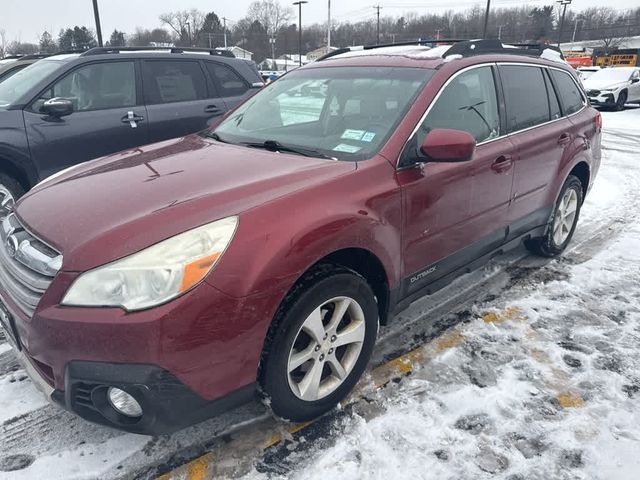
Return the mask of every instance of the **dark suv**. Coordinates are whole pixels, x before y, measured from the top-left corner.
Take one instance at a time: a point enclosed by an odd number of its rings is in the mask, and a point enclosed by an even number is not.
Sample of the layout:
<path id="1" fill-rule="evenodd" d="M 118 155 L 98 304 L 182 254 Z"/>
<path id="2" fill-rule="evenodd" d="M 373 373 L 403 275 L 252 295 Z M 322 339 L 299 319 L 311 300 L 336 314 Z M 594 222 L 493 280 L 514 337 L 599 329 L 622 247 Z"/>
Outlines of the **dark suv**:
<path id="1" fill-rule="evenodd" d="M 374 347 L 378 328 L 414 299 L 434 291 L 501 252 L 525 243 L 532 251 L 545 256 L 559 255 L 571 240 L 585 196 L 592 185 L 600 164 L 601 116 L 590 105 L 571 68 L 549 48 L 503 48 L 500 42 L 479 41 L 434 48 L 418 45 L 341 51 L 283 76 L 227 115 L 214 130 L 120 153 L 88 163 L 37 186 L 17 203 L 14 213 L 4 210 L 0 237 L 0 317 L 31 376 L 54 401 L 88 420 L 135 432 L 167 432 L 208 417 L 259 392 L 277 415 L 293 421 L 309 420 L 330 410 L 349 392 L 363 372 Z"/>
<path id="2" fill-rule="evenodd" d="M 231 52 L 220 50 L 180 49 L 128 48 L 96 48 L 81 54 L 64 54 L 51 56 L 21 70 L 0 83 L 0 200 L 20 196 L 40 180 L 67 167 L 115 152 L 204 130 L 211 121 L 250 96 L 263 82 L 254 64 L 234 57 Z M 22 59 L 7 66 L 20 66 Z"/>

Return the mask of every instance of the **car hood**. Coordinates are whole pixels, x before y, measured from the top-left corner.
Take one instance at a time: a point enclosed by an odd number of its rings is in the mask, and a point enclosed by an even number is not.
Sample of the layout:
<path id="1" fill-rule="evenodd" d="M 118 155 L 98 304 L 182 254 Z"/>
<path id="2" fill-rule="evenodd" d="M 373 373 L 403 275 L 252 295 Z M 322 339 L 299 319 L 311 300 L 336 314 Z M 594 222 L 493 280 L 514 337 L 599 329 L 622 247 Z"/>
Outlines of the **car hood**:
<path id="1" fill-rule="evenodd" d="M 599 90 L 610 89 L 612 90 L 628 85 L 628 81 L 617 82 L 615 81 L 597 79 L 597 78 L 590 77 L 583 81 L 583 85 L 586 90 Z"/>
<path id="2" fill-rule="evenodd" d="M 63 271 L 84 271 L 133 253 L 174 235 L 221 218 L 237 214 L 308 186 L 322 182 L 354 170 L 357 164 L 248 148 L 220 143 L 199 134 L 126 151 L 80 165 L 42 182 L 17 203 L 15 212 L 25 226 L 35 235 L 63 254 Z"/>

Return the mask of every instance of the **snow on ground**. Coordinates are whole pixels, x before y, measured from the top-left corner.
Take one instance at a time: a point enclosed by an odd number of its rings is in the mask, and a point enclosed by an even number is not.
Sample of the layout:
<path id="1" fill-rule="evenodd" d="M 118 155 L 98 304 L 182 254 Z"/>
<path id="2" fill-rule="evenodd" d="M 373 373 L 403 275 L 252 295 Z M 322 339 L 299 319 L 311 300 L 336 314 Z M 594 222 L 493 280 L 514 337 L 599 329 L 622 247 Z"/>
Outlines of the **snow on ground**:
<path id="1" fill-rule="evenodd" d="M 605 113 L 604 160 L 595 187 L 587 199 L 571 249 L 560 259 L 548 262 L 528 257 L 522 251 L 463 278 L 430 298 L 415 303 L 382 331 L 374 359 L 378 364 L 393 353 L 418 347 L 436 331 L 427 322 L 438 322 L 452 306 L 447 301 L 455 299 L 455 307 L 469 313 L 458 317 L 466 320 L 446 335 L 445 347 L 399 382 L 368 394 L 367 399 L 329 417 L 327 431 L 304 431 L 281 449 L 254 459 L 255 452 L 243 456 L 236 472 L 248 472 L 246 479 L 326 479 L 447 478 L 564 479 L 615 479 L 638 478 L 640 438 L 640 238 L 640 109 Z M 171 436 L 152 438 L 126 434 L 91 424 L 45 403 L 15 362 L 0 333 L 0 479 L 53 478 L 67 479 L 130 478 L 152 466 L 174 459 L 174 455 L 195 450 L 237 425 L 263 415 L 261 408 L 252 404 Z"/>
<path id="2" fill-rule="evenodd" d="M 584 236 L 586 226 L 607 215 L 620 216 L 625 225 L 618 237 L 606 239 L 599 253 L 583 259 L 579 247 L 540 268 L 533 279 L 524 274 L 505 297 L 474 306 L 472 321 L 455 328 L 449 347 L 401 381 L 370 395 L 365 406 L 356 407 L 353 414 L 336 419 L 328 437 L 335 439 L 328 448 L 314 448 L 314 440 L 303 437 L 286 447 L 293 452 L 285 455 L 287 468 L 257 464 L 248 479 L 276 478 L 311 479 L 461 478 L 552 479 L 636 479 L 640 470 L 640 270 L 640 224 L 638 220 L 640 157 L 640 109 L 619 114 L 605 113 L 606 147 L 601 176 L 585 205 L 576 243 Z"/>

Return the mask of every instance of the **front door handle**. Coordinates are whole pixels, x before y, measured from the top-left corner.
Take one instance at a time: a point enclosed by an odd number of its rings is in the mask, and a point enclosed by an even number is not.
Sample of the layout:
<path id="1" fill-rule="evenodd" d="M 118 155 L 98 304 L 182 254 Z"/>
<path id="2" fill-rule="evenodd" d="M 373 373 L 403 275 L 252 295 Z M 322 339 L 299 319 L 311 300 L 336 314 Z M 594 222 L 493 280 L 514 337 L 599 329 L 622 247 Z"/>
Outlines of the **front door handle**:
<path id="1" fill-rule="evenodd" d="M 513 164 L 513 159 L 511 155 L 503 155 L 498 157 L 491 166 L 492 170 L 499 174 L 504 173 L 508 171 L 512 168 Z"/>
<path id="2" fill-rule="evenodd" d="M 204 108 L 205 113 L 209 113 L 217 115 L 224 113 L 224 110 L 215 105 L 209 105 Z"/>
<path id="3" fill-rule="evenodd" d="M 128 111 L 126 115 L 122 117 L 121 122 L 127 124 L 128 124 L 133 128 L 137 128 L 139 122 L 140 122 L 144 121 L 144 117 L 136 114 L 132 111 Z"/>
<path id="4" fill-rule="evenodd" d="M 567 133 L 563 133 L 558 140 L 558 144 L 561 145 L 566 145 L 570 143 L 571 141 L 571 136 Z"/>

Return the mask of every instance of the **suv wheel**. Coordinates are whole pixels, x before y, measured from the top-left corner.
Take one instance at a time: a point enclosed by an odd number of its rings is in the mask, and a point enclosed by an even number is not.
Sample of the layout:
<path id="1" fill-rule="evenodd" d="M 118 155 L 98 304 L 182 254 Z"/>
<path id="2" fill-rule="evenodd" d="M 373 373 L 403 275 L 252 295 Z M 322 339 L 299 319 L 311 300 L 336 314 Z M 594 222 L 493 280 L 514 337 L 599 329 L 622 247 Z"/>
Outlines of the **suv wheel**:
<path id="1" fill-rule="evenodd" d="M 265 401 L 276 415 L 287 420 L 298 422 L 308 421 L 329 411 L 349 393 L 365 370 L 374 346 L 378 328 L 378 310 L 373 292 L 364 278 L 352 271 L 339 267 L 324 266 L 306 277 L 284 303 L 274 322 L 275 327 L 270 332 L 271 341 L 265 350 L 260 382 Z"/>
<path id="2" fill-rule="evenodd" d="M 583 202 L 583 187 L 581 182 L 577 177 L 570 175 L 563 186 L 562 190 L 548 225 L 547 231 L 543 237 L 530 240 L 526 246 L 534 253 L 543 256 L 551 257 L 559 255 L 564 251 L 571 240 L 576 228 L 579 217 L 580 210 Z"/>
<path id="3" fill-rule="evenodd" d="M 0 217 L 6 216 L 13 208 L 14 204 L 25 192 L 21 185 L 14 179 L 4 174 L 0 173 Z"/>
<path id="4" fill-rule="evenodd" d="M 615 106 L 616 111 L 621 111 L 625 110 L 625 104 L 627 103 L 628 95 L 627 91 L 622 91 L 619 95 L 618 99 L 616 103 L 616 108 Z"/>

